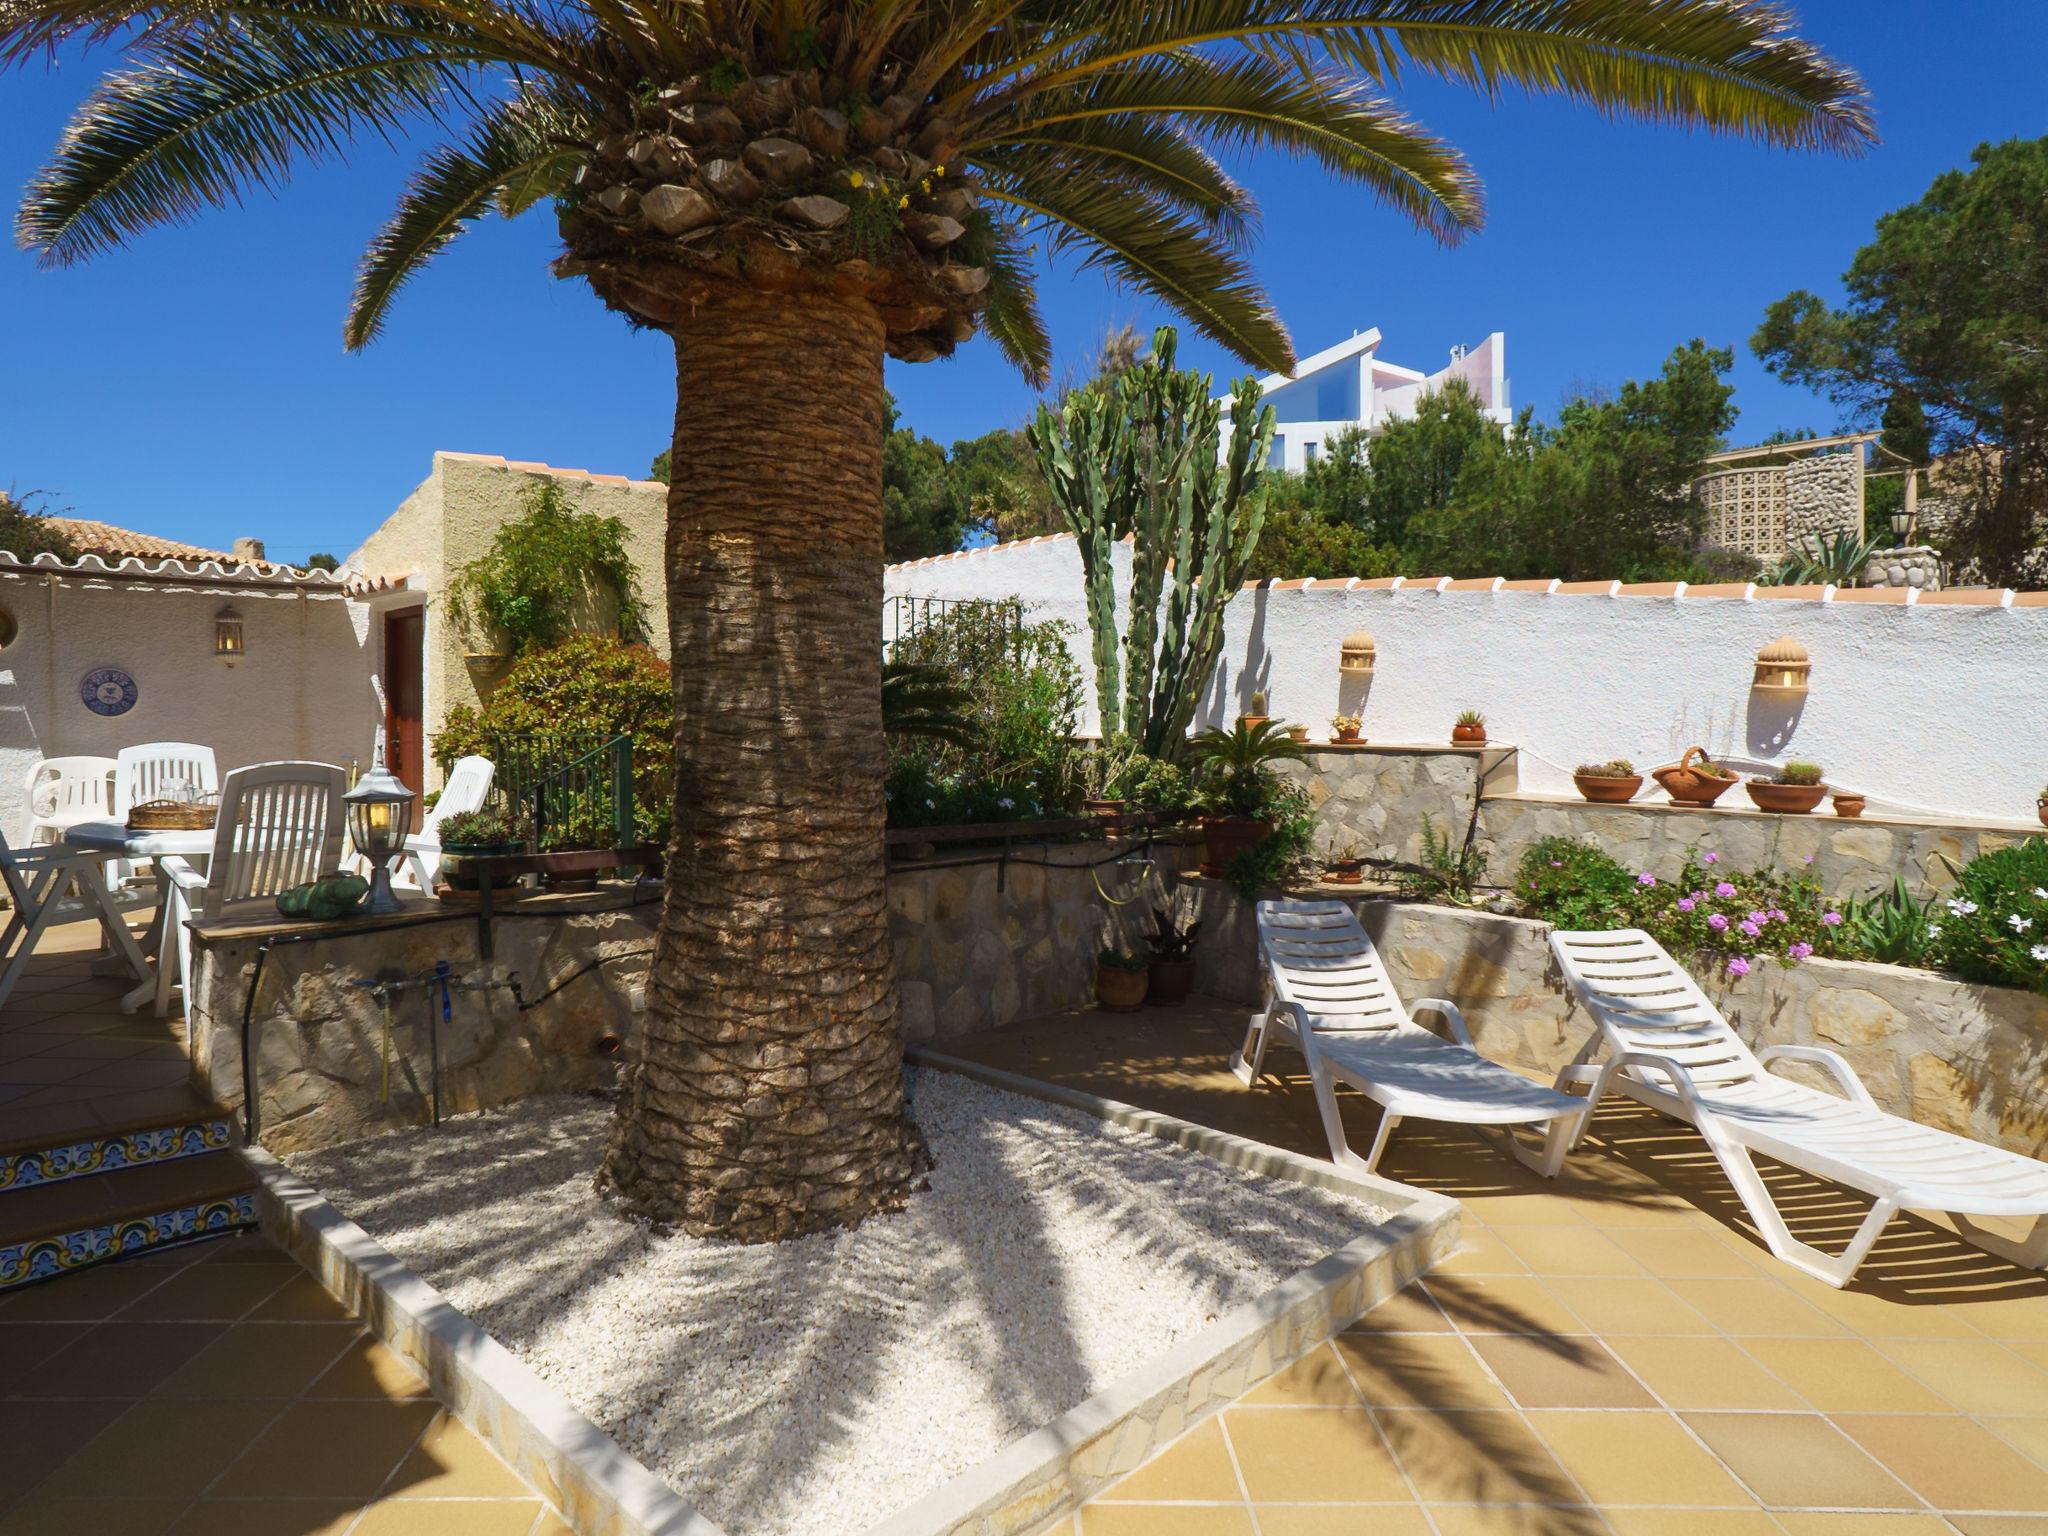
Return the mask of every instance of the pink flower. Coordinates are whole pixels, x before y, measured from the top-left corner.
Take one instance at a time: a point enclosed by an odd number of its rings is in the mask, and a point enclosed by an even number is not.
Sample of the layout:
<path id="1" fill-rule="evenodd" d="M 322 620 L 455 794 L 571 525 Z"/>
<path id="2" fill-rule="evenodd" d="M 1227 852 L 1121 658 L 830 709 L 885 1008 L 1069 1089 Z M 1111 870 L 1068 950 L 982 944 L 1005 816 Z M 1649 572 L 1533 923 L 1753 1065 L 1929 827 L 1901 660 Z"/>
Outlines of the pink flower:
<path id="1" fill-rule="evenodd" d="M 1814 863 L 1814 854 L 1808 854 L 1803 857 L 1803 864 L 1810 865 Z"/>
<path id="2" fill-rule="evenodd" d="M 1787 913 L 1781 909 L 1774 908 L 1769 910 L 1768 915 L 1771 921 L 1780 922 L 1784 922 L 1789 921 Z"/>
<path id="3" fill-rule="evenodd" d="M 1710 928 L 1717 932 L 1724 932 L 1729 925 L 1728 919 L 1723 914 L 1716 913 L 1708 915 L 1707 922 Z"/>
<path id="4" fill-rule="evenodd" d="M 1676 904 L 1677 910 L 1684 912 L 1690 912 L 1695 909 L 1696 903 L 1692 897 L 1686 897 L 1680 899 Z"/>
<path id="5" fill-rule="evenodd" d="M 1720 856 L 1717 852 L 1707 851 L 1701 855 L 1702 864 L 1711 865 L 1717 863 Z"/>
<path id="6" fill-rule="evenodd" d="M 1727 972 L 1730 976 L 1739 977 L 1749 974 L 1751 967 L 1749 961 L 1743 957 L 1737 956 L 1730 959 L 1727 963 Z"/>
<path id="7" fill-rule="evenodd" d="M 1829 911 L 1824 913 L 1821 920 L 1826 926 L 1839 926 L 1843 919 L 1839 912 Z"/>
<path id="8" fill-rule="evenodd" d="M 1762 910 L 1753 910 L 1747 916 L 1747 922 L 1760 926 L 1771 920 L 1768 913 Z"/>
<path id="9" fill-rule="evenodd" d="M 1552 860 L 1554 861 L 1550 861 L 1550 867 L 1557 868 L 1562 868 L 1562 861 Z"/>
<path id="10" fill-rule="evenodd" d="M 1654 887 L 1657 883 L 1656 877 L 1651 873 L 1646 871 L 1638 873 L 1637 880 L 1638 884 L 1645 887 Z"/>
<path id="11" fill-rule="evenodd" d="M 1811 944 L 1802 941 L 1794 943 L 1788 947 L 1787 954 L 1790 959 L 1796 962 L 1805 960 L 1811 956 L 1813 952 Z"/>
<path id="12" fill-rule="evenodd" d="M 1758 924 L 1750 921 L 1744 921 L 1739 926 L 1739 931 L 1747 937 L 1754 938 L 1758 936 L 1761 930 Z"/>
<path id="13" fill-rule="evenodd" d="M 1715 895 L 1724 899 L 1732 897 L 1737 893 L 1734 885 L 1723 880 L 1715 886 Z"/>

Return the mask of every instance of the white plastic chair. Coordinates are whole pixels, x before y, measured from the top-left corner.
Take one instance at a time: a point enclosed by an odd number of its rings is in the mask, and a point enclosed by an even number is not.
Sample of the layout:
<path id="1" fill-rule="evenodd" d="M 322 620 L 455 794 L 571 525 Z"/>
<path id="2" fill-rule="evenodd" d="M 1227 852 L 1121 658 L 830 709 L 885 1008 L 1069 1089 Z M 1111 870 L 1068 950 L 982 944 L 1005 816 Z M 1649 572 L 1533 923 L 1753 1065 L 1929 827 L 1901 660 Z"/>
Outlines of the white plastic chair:
<path id="1" fill-rule="evenodd" d="M 30 769 L 25 782 L 25 798 L 30 813 L 26 840 L 30 845 L 58 842 L 70 827 L 89 821 L 112 820 L 117 760 L 98 756 L 69 756 L 43 759 Z"/>
<path id="2" fill-rule="evenodd" d="M 186 923 L 196 915 L 212 921 L 240 904 L 267 903 L 279 893 L 340 868 L 347 774 L 337 765 L 283 760 L 232 770 L 223 781 L 209 870 L 201 875 L 187 860 L 173 856 L 157 861 L 167 883 L 157 975 L 157 1014 L 168 1013 L 174 965 L 178 985 L 184 985 L 190 976 L 190 936 Z"/>
<path id="3" fill-rule="evenodd" d="M 1824 1048 L 1776 1044 L 1753 1054 L 1685 969 L 1644 931 L 1555 931 L 1550 941 L 1565 978 L 1592 1013 L 1599 1030 L 1558 1078 L 1559 1088 L 1585 1087 L 1589 1111 L 1607 1091 L 1619 1091 L 1696 1128 L 1706 1141 L 1771 1250 L 1778 1258 L 1838 1288 L 1848 1283 L 1893 1214 L 1904 1208 L 1947 1212 L 1966 1240 L 2026 1268 L 2048 1268 L 2048 1164 L 1899 1117 L 1879 1108 L 1842 1055 Z M 1871 1196 L 1874 1205 L 1841 1254 L 1834 1256 L 1795 1238 L 1753 1161 L 1753 1152 Z M 1772 1064 L 1790 1059 L 1824 1067 L 1841 1091 L 1838 1096 L 1772 1074 Z M 1983 1229 L 1972 1217 L 2034 1217 L 2028 1237 L 2016 1241 Z M 1590 1064 L 1603 1045 L 1609 1054 L 1604 1064 Z"/>
<path id="4" fill-rule="evenodd" d="M 214 749 L 200 744 L 177 742 L 153 742 L 122 748 L 117 754 L 112 819 L 125 821 L 135 807 L 155 800 L 175 797 L 187 788 L 203 796 L 215 796 L 220 786 Z M 116 861 L 113 867 L 115 884 L 125 883 L 134 873 L 129 861 Z"/>
<path id="5" fill-rule="evenodd" d="M 431 891 L 441 862 L 440 826 L 448 817 L 482 809 L 494 782 L 494 763 L 481 756 L 473 755 L 460 758 L 452 767 L 434 807 L 423 822 L 421 832 L 407 836 L 398 875 L 402 884 L 407 878 L 422 891 Z"/>
<path id="6" fill-rule="evenodd" d="M 1399 1119 L 1408 1117 L 1503 1128 L 1508 1151 L 1546 1177 L 1554 1177 L 1581 1130 L 1588 1109 L 1583 1101 L 1530 1080 L 1477 1054 L 1459 1008 L 1447 999 L 1421 999 L 1413 1011 L 1441 1014 L 1454 1039 L 1448 1040 L 1415 1023 L 1396 993 L 1375 948 L 1351 909 L 1341 901 L 1259 901 L 1256 923 L 1269 1000 L 1265 1012 L 1255 1015 L 1231 1068 L 1246 1085 L 1254 1084 L 1275 1031 L 1298 1047 L 1306 1063 L 1334 1162 L 1373 1172 Z M 1341 1080 L 1380 1105 L 1383 1112 L 1372 1148 L 1363 1160 L 1349 1150 L 1334 1090 Z M 1525 1146 L 1510 1126 L 1548 1122 L 1541 1152 Z"/>

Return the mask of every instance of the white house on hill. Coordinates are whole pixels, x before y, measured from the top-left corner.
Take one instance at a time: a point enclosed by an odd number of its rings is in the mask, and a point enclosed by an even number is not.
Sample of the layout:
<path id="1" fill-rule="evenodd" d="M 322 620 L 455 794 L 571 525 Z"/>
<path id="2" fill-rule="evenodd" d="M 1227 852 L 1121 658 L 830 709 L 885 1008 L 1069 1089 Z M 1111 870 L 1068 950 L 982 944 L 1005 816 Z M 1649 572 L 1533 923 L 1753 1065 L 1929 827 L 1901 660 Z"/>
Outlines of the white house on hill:
<path id="1" fill-rule="evenodd" d="M 1316 458 L 1328 438 L 1355 426 L 1373 432 L 1389 421 L 1413 415 L 1418 397 L 1454 379 L 1464 380 L 1491 419 L 1510 424 L 1504 334 L 1496 330 L 1475 346 L 1453 348 L 1447 366 L 1428 374 L 1379 359 L 1382 332 L 1373 327 L 1300 362 L 1292 375 L 1273 374 L 1260 381 L 1266 401 L 1275 407 L 1279 425 L 1268 462 L 1274 467 L 1300 471 Z"/>

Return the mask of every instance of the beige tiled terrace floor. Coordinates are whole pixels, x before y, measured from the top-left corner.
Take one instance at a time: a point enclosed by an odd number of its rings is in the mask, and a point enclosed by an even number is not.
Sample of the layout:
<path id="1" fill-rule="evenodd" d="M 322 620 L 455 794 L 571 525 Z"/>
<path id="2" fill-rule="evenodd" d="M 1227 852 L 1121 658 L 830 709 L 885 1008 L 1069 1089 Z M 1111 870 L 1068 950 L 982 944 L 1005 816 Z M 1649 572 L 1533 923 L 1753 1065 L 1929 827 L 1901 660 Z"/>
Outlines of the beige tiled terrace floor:
<path id="1" fill-rule="evenodd" d="M 62 1278 L 0 1298 L 0 1536 L 568 1536 L 568 1528 L 524 1483 L 435 1401 L 414 1369 L 373 1340 L 299 1266 L 260 1236 L 242 1236 L 205 1243 Z"/>
<path id="2" fill-rule="evenodd" d="M 1383 1171 L 1465 1201 L 1465 1248 L 1344 1335 L 1186 1435 L 1086 1509 L 1060 1536 L 1766 1536 L 2048 1536 L 2048 1278 L 2009 1267 L 1931 1227 L 1899 1220 L 1853 1288 L 1836 1292 L 1773 1260 L 1747 1227 L 1703 1145 L 1689 1130 L 1629 1106 L 1605 1115 L 1564 1178 L 1549 1185 L 1466 1134 L 1404 1126 Z M 1242 1011 L 1213 1007 L 1040 1021 L 954 1047 L 991 1062 L 1310 1152 L 1323 1153 L 1305 1080 L 1276 1078 L 1247 1091 L 1223 1070 Z M 1777 1171 L 1809 1237 L 1853 1226 L 1853 1202 L 1827 1186 Z M 1350 1100 L 1353 1145 L 1366 1145 L 1372 1106 Z"/>

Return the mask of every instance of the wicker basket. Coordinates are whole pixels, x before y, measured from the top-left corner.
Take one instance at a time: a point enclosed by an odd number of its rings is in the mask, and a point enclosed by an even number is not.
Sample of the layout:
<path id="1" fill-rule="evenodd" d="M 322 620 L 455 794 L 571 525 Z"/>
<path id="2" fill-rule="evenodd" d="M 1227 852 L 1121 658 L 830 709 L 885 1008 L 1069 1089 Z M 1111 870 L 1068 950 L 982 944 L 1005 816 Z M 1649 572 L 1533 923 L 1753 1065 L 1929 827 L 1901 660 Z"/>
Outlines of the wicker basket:
<path id="1" fill-rule="evenodd" d="M 126 822 L 128 830 L 141 832 L 211 830 L 216 824 L 217 806 L 168 800 L 157 800 L 139 804 L 131 809 Z"/>
<path id="2" fill-rule="evenodd" d="M 1718 778 L 1702 773 L 1691 766 L 1695 758 L 1711 762 L 1703 747 L 1696 745 L 1687 749 L 1676 766 L 1653 770 L 1653 776 L 1675 802 L 1704 806 L 1710 804 L 1738 781 L 1734 777 Z"/>

